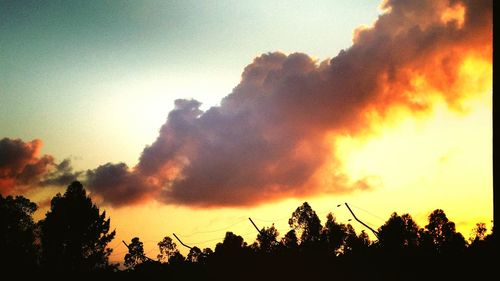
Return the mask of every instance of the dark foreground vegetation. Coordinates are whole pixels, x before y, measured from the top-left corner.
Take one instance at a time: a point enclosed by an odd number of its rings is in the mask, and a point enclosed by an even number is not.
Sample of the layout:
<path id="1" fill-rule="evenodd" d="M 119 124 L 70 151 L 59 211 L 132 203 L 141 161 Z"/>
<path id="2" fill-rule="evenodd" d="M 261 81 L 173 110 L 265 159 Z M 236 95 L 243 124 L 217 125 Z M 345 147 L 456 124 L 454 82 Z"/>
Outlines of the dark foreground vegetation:
<path id="1" fill-rule="evenodd" d="M 428 216 L 428 224 L 421 229 L 408 214 L 399 215 L 395 212 L 377 231 L 377 240 L 371 242 L 366 232 L 356 233 L 351 225 L 337 222 L 334 215 L 329 213 L 324 225 L 306 201 L 294 211 L 289 220 L 290 230 L 281 236 L 274 226 L 262 228 L 253 244 L 247 244 L 242 237 L 231 232 L 227 232 L 224 240 L 216 245 L 215 249 L 193 247 L 186 257 L 180 254 L 174 241 L 168 236 L 158 243 L 160 253 L 155 259 L 145 256 L 142 242 L 136 236 L 128 244 L 129 250 L 124 259 L 125 269 L 119 269 L 117 264 L 110 263 L 108 259 L 112 250 L 107 246 L 116 233 L 110 230 L 110 219 L 94 205 L 80 182 L 73 182 L 63 195 L 59 194 L 52 199 L 50 209 L 43 220 L 35 223 L 32 217 L 37 208 L 36 204 L 21 196 L 0 196 L 0 264 L 2 275 L 17 278 L 35 274 L 41 278 L 52 277 L 113 279 L 168 280 L 366 280 L 497 280 L 498 250 L 493 233 L 489 235 L 484 223 L 478 223 L 467 241 L 455 228 L 455 224 L 449 220 L 443 210 L 437 209 Z"/>

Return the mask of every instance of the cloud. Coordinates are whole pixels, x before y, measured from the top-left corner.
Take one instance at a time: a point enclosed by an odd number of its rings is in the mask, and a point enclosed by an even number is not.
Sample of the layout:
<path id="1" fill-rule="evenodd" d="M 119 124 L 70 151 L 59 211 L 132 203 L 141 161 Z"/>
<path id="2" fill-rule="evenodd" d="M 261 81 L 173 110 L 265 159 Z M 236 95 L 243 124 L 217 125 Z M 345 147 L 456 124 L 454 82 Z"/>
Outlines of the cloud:
<path id="1" fill-rule="evenodd" d="M 460 68 L 467 57 L 474 56 L 491 62 L 491 32 L 492 1 L 403 1 L 395 0 L 384 2 L 381 8 L 385 11 L 371 27 L 355 30 L 352 46 L 329 61 L 317 62 L 305 54 L 297 53 L 287 55 L 276 52 L 261 55 L 245 68 L 241 81 L 220 105 L 203 112 L 196 100 L 178 100 L 154 143 L 145 148 L 136 167 L 129 169 L 122 165 L 107 164 L 92 172 L 90 186 L 112 203 L 125 204 L 146 196 L 171 204 L 184 204 L 203 207 L 252 205 L 287 197 L 321 193 L 336 193 L 370 189 L 369 180 L 361 179 L 351 183 L 341 172 L 341 163 L 335 156 L 335 149 L 330 140 L 342 135 L 359 136 L 370 132 L 373 122 L 383 122 L 396 109 L 414 113 L 424 113 L 430 111 L 436 99 L 442 99 L 452 107 L 457 106 L 467 93 L 460 90 L 465 82 L 460 75 Z M 108 183 L 108 178 L 117 181 Z"/>
<path id="2" fill-rule="evenodd" d="M 45 175 L 43 179 L 39 183 L 40 186 L 67 186 L 72 182 L 77 180 L 83 173 L 82 171 L 74 171 L 72 167 L 71 160 L 69 159 L 65 159 L 57 165 L 50 172 Z"/>
<path id="3" fill-rule="evenodd" d="M 0 140 L 0 190 L 2 194 L 11 193 L 16 187 L 23 186 L 27 186 L 36 182 L 40 179 L 41 176 L 47 172 L 48 168 L 53 162 L 53 158 L 48 155 L 38 157 L 39 152 L 42 145 L 41 141 L 37 139 L 26 143 L 18 139 L 4 138 Z"/>
<path id="4" fill-rule="evenodd" d="M 104 198 L 106 202 L 115 206 L 141 202 L 148 199 L 151 199 L 152 191 L 156 189 L 154 182 L 148 182 L 142 175 L 130 170 L 128 166 L 124 163 L 114 164 L 108 163 L 93 170 L 88 170 L 86 173 L 86 183 L 92 191 L 96 192 L 98 196 Z"/>
<path id="5" fill-rule="evenodd" d="M 27 142 L 17 139 L 4 138 L 0 140 L 0 194 L 22 193 L 28 190 L 39 186 L 54 185 L 66 185 L 77 178 L 78 173 L 73 172 L 69 159 L 57 164 L 51 155 L 45 155 L 39 156 L 42 145 L 42 141 L 37 139 Z"/>
<path id="6" fill-rule="evenodd" d="M 465 90 L 471 82 L 464 71 L 464 63 L 471 58 L 491 64 L 492 46 L 492 2 L 472 0 L 435 1 L 431 0 L 389 0 L 382 3 L 383 12 L 373 25 L 354 30 L 353 45 L 330 60 L 319 62 L 302 53 L 285 54 L 277 52 L 264 54 L 258 57 L 244 69 L 240 82 L 219 106 L 202 111 L 199 102 L 194 100 L 177 100 L 156 140 L 144 149 L 136 166 L 108 163 L 86 172 L 86 184 L 94 194 L 102 197 L 104 201 L 117 206 L 142 202 L 153 199 L 169 204 L 181 204 L 199 207 L 234 206 L 248 206 L 285 198 L 328 193 L 343 193 L 372 188 L 374 179 L 349 179 L 342 171 L 342 164 L 336 155 L 335 139 L 345 136 L 360 137 L 373 133 L 375 126 L 388 120 L 396 113 L 423 114 L 430 112 L 437 100 L 443 101 L 453 108 L 459 108 L 463 100 L 473 93 Z"/>

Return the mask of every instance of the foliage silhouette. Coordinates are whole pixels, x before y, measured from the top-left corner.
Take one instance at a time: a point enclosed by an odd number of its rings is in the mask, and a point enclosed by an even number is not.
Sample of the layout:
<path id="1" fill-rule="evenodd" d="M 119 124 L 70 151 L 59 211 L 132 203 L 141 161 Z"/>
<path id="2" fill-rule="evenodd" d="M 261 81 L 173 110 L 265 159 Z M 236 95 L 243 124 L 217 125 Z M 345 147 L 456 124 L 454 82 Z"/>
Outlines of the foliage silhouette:
<path id="1" fill-rule="evenodd" d="M 294 229 L 288 231 L 284 237 L 282 238 L 281 243 L 285 248 L 293 250 L 293 249 L 297 249 L 299 245 L 298 244 L 298 239 L 296 233 Z"/>
<path id="2" fill-rule="evenodd" d="M 201 249 L 195 246 L 191 248 L 186 258 L 187 261 L 193 263 L 201 262 L 204 256 L 204 254 L 201 250 Z"/>
<path id="3" fill-rule="evenodd" d="M 371 242 L 367 233 L 363 230 L 361 231 L 359 235 L 357 235 L 352 225 L 348 224 L 347 223 L 346 230 L 347 235 L 346 238 L 345 237 L 342 253 L 346 254 L 349 253 L 362 253 L 367 250 L 371 243 Z"/>
<path id="4" fill-rule="evenodd" d="M 440 253 L 448 253 L 453 254 L 465 250 L 466 242 L 464 238 L 461 233 L 457 233 L 455 227 L 455 223 L 449 220 L 443 210 L 437 209 L 429 215 L 429 224 L 426 225 L 425 228 L 426 233 L 430 236 L 436 250 Z"/>
<path id="5" fill-rule="evenodd" d="M 299 234 L 300 238 L 300 243 L 313 243 L 320 240 L 320 233 L 322 228 L 320 220 L 315 212 L 307 202 L 305 202 L 300 206 L 293 212 L 291 217 L 288 222 L 291 227 Z"/>
<path id="6" fill-rule="evenodd" d="M 237 235 L 232 232 L 226 232 L 225 238 L 224 239 L 222 243 L 218 243 L 216 246 L 215 251 L 216 254 L 222 254 L 231 256 L 232 255 L 237 255 L 241 253 L 242 251 L 247 245 L 243 238 L 241 236 Z"/>
<path id="7" fill-rule="evenodd" d="M 144 249 L 143 244 L 138 237 L 134 237 L 128 245 L 128 253 L 125 255 L 124 260 L 124 265 L 129 268 L 133 269 L 138 265 L 148 260 L 144 253 Z"/>
<path id="8" fill-rule="evenodd" d="M 419 234 L 418 233 L 419 228 L 412 218 L 409 214 L 404 214 L 400 217 L 395 211 L 391 216 L 387 222 L 378 229 L 379 235 L 379 242 L 382 247 L 389 250 L 395 251 L 400 250 L 404 248 L 413 248 L 417 247 L 418 243 Z"/>
<path id="9" fill-rule="evenodd" d="M 327 215 L 327 221 L 326 221 L 321 233 L 322 240 L 326 243 L 326 246 L 329 252 L 334 254 L 339 253 L 343 250 L 341 249 L 344 244 L 348 234 L 346 225 L 337 222 L 332 212 Z"/>
<path id="10" fill-rule="evenodd" d="M 100 213 L 99 208 L 91 202 L 91 198 L 87 196 L 85 190 L 80 182 L 75 181 L 69 185 L 64 195 L 58 194 L 51 200 L 51 208 L 47 213 L 45 219 L 40 222 L 41 232 L 41 247 L 42 251 L 41 261 L 42 265 L 46 270 L 53 271 L 66 271 L 89 272 L 99 270 L 108 269 L 113 266 L 109 264 L 108 259 L 112 251 L 107 245 L 115 237 L 115 231 L 110 231 L 110 218 L 106 219 L 106 211 Z"/>
<path id="11" fill-rule="evenodd" d="M 269 253 L 274 252 L 278 244 L 277 239 L 278 235 L 279 237 L 279 233 L 274 224 L 270 227 L 266 228 L 266 227 L 262 228 L 257 236 L 256 241 L 258 244 L 258 249 L 266 253 Z"/>
<path id="12" fill-rule="evenodd" d="M 476 223 L 476 225 L 473 229 L 472 231 L 472 235 L 469 240 L 472 243 L 482 241 L 486 238 L 487 229 L 485 223 Z"/>
<path id="13" fill-rule="evenodd" d="M 337 221 L 333 213 L 328 213 L 324 226 L 314 211 L 306 201 L 293 212 L 289 221 L 290 229 L 281 237 L 274 225 L 262 228 L 251 245 L 247 244 L 241 236 L 229 231 L 213 251 L 209 248 L 192 247 L 186 257 L 181 254 L 173 240 L 167 236 L 158 243 L 159 250 L 158 261 L 151 260 L 144 254 L 144 245 L 137 236 L 131 240 L 124 262 L 127 270 L 119 270 L 108 263 L 109 250 L 106 246 L 115 234 L 109 231 L 110 219 L 93 204 L 80 183 L 73 182 L 64 195 L 56 194 L 51 203 L 51 209 L 37 227 L 32 218 L 36 205 L 23 197 L 0 197 L 1 249 L 2 267 L 11 266 L 6 272 L 23 269 L 27 272 L 36 272 L 40 270 L 49 277 L 56 273 L 78 273 L 101 279 L 122 279 L 223 280 L 248 280 L 252 279 L 281 280 L 312 280 L 330 277 L 341 280 L 427 280 L 473 279 L 479 275 L 492 273 L 494 269 L 493 261 L 498 258 L 498 250 L 493 235 L 489 234 L 484 223 L 478 223 L 474 229 L 468 244 L 441 208 L 431 212 L 425 228 L 419 228 L 410 215 L 393 213 L 385 223 L 378 228 L 379 234 L 378 240 L 372 242 L 365 231 L 357 233 L 352 225 Z M 41 251 L 37 251 L 37 241 L 41 241 Z M 40 261 L 37 268 L 37 253 Z"/>
<path id="14" fill-rule="evenodd" d="M 169 262 L 171 258 L 176 259 L 174 257 L 180 258 L 178 256 L 178 254 L 180 254 L 176 244 L 169 236 L 165 236 L 162 241 L 158 242 L 159 252 L 160 252 L 157 257 L 158 261 L 163 262 Z"/>
<path id="15" fill-rule="evenodd" d="M 14 197 L 10 196 L 4 197 L 0 195 L 0 263 L 6 270 L 13 271 L 20 269 L 34 269 L 36 265 L 36 256 L 37 248 L 35 244 L 35 236 L 36 226 L 32 218 L 33 213 L 37 210 L 37 205 L 26 198 L 22 196 L 18 196 Z"/>

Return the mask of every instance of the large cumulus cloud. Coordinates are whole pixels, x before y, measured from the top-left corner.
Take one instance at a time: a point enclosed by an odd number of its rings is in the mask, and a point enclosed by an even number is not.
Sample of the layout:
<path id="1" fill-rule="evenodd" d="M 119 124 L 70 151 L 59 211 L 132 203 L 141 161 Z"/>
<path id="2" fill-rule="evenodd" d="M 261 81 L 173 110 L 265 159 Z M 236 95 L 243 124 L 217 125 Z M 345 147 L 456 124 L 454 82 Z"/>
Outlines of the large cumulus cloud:
<path id="1" fill-rule="evenodd" d="M 144 149 L 136 166 L 108 163 L 85 173 L 88 188 L 108 202 L 117 206 L 153 200 L 169 203 L 204 207 L 253 205 L 289 197 L 326 193 L 338 193 L 370 188 L 369 179 L 349 179 L 342 172 L 342 163 L 336 155 L 335 139 L 342 136 L 360 137 L 372 133 L 375 125 L 388 119 L 396 112 L 411 114 L 423 114 L 431 111 L 437 99 L 455 108 L 459 107 L 463 99 L 472 93 L 464 91 L 464 86 L 471 83 L 463 72 L 463 63 L 472 58 L 491 63 L 492 43 L 492 0 L 389 0 L 382 3 L 383 12 L 372 26 L 360 28 L 353 33 L 353 45 L 329 60 L 319 62 L 304 54 L 267 53 L 258 57 L 244 69 L 240 82 L 219 105 L 202 112 L 199 102 L 194 100 L 177 100 L 156 140 Z"/>
<path id="2" fill-rule="evenodd" d="M 455 108 L 466 94 L 462 89 L 464 83 L 460 68 L 466 59 L 471 57 L 491 62 L 492 40 L 492 1 L 410 1 L 390 0 L 383 3 L 382 7 L 385 11 L 371 27 L 354 31 L 353 45 L 328 61 L 318 62 L 305 54 L 297 53 L 287 55 L 278 52 L 260 55 L 244 69 L 241 81 L 220 105 L 203 112 L 196 100 L 177 100 L 175 109 L 170 113 L 155 142 L 145 148 L 136 167 L 131 168 L 111 163 L 89 172 L 89 186 L 114 204 L 125 204 L 146 198 L 153 198 L 168 203 L 201 206 L 227 206 L 250 205 L 286 197 L 322 193 L 346 192 L 370 186 L 364 179 L 352 182 L 341 173 L 341 162 L 336 158 L 335 148 L 331 140 L 339 136 L 358 136 L 369 133 L 374 122 L 383 122 L 396 109 L 411 113 L 424 113 L 431 110 L 437 98 Z M 323 172 L 325 166 L 332 167 L 327 174 Z M 118 169 L 120 175 L 111 175 Z"/>

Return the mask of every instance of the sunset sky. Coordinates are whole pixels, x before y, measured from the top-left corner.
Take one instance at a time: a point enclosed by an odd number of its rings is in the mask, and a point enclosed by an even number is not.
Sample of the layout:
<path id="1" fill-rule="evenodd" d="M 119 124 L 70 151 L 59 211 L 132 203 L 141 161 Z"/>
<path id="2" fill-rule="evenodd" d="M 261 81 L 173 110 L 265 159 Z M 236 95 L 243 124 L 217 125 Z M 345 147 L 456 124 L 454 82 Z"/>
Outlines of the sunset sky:
<path id="1" fill-rule="evenodd" d="M 466 238 L 477 221 L 492 227 L 492 9 L 490 0 L 430 1 L 370 1 L 22 1 L 0 0 L 0 191 L 2 195 L 21 194 L 41 205 L 35 217 L 43 218 L 52 197 L 74 179 L 82 181 L 94 200 L 110 217 L 118 236 L 109 244 L 115 249 L 111 260 L 122 262 L 126 249 L 120 241 L 139 236 L 149 257 L 157 257 L 157 242 L 174 232 L 190 246 L 211 247 L 222 240 L 226 231 L 233 231 L 252 244 L 257 234 L 247 217 L 252 217 L 259 227 L 275 225 L 282 235 L 288 230 L 287 219 L 302 202 L 308 201 L 324 223 L 327 212 L 334 212 L 338 220 L 362 230 L 342 204 L 348 201 L 359 218 L 376 228 L 384 223 L 393 211 L 412 214 L 422 228 L 430 211 L 441 207 Z"/>

